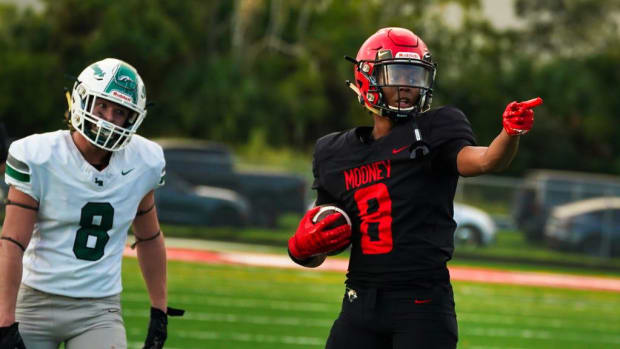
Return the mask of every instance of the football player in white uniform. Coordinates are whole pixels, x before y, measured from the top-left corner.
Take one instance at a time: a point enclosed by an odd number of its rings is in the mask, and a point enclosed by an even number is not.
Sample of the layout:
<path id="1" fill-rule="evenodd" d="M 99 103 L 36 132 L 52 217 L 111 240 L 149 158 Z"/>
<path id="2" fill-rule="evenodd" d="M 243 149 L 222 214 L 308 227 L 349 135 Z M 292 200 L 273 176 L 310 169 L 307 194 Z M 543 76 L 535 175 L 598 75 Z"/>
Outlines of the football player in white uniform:
<path id="1" fill-rule="evenodd" d="M 161 348 L 166 338 L 167 315 L 181 315 L 182 311 L 167 307 L 166 252 L 155 208 L 154 190 L 164 184 L 165 162 L 161 146 L 135 134 L 146 114 L 146 93 L 142 79 L 131 65 L 117 59 L 108 58 L 91 64 L 79 76 L 68 99 L 69 105 L 70 129 L 30 136 L 11 143 L 6 164 L 5 180 L 10 186 L 0 244 L 0 348 L 56 348 L 64 341 L 66 349 L 85 348 L 126 348 L 126 335 L 120 309 L 122 255 L 131 224 L 136 239 L 138 259 L 151 301 L 151 317 L 145 348 Z"/>

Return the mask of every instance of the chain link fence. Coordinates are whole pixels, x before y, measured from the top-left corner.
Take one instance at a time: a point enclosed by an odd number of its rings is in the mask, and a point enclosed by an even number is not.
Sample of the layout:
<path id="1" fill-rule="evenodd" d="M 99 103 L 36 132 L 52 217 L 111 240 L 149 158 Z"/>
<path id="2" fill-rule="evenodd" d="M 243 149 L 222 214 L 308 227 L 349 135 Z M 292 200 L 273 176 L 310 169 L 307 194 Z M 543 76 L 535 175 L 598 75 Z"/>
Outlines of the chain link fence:
<path id="1" fill-rule="evenodd" d="M 620 177 L 596 174 L 545 170 L 532 170 L 523 178 L 492 176 L 483 176 L 468 178 L 461 178 L 458 185 L 455 200 L 480 208 L 490 214 L 500 229 L 520 230 L 529 241 L 544 243 L 552 247 L 560 249 L 581 251 L 589 254 L 607 257 L 620 254 Z"/>

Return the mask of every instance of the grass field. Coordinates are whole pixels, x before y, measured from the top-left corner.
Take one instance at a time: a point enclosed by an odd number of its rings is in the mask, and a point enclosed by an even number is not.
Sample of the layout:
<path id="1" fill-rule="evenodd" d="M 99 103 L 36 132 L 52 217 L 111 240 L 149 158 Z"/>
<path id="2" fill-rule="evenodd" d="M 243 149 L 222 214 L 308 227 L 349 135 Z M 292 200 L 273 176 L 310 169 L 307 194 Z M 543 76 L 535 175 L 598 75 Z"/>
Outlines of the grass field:
<path id="1" fill-rule="evenodd" d="M 187 309 L 186 317 L 170 319 L 167 348 L 253 348 L 322 348 L 332 323 L 337 316 L 342 295 L 344 277 L 343 273 L 295 270 L 169 262 L 169 291 L 170 305 Z M 491 349 L 542 348 L 605 348 L 620 347 L 620 294 L 614 293 L 454 282 L 454 286 L 459 322 L 459 348 Z M 129 343 L 131 348 L 141 348 L 148 323 L 148 299 L 136 260 L 129 258 L 124 260 L 123 273 L 124 290 L 122 299 Z"/>
<path id="2" fill-rule="evenodd" d="M 520 267 L 529 266 L 564 267 L 575 270 L 569 272 L 575 272 L 580 269 L 620 275 L 620 257 L 604 258 L 589 256 L 582 253 L 551 250 L 542 243 L 537 244 L 526 241 L 523 234 L 519 231 L 507 230 L 499 230 L 497 234 L 495 243 L 485 247 L 459 246 L 455 249 L 454 261 L 478 261 L 510 262 Z M 279 228 L 271 229 L 264 229 L 252 227 L 240 228 L 218 228 L 183 226 L 172 226 L 164 225 L 163 230 L 168 237 L 177 237 L 218 241 L 237 242 L 265 246 L 277 246 L 280 253 L 286 253 L 285 247 L 291 235 L 295 230 L 299 221 L 299 216 L 290 215 L 282 217 Z"/>

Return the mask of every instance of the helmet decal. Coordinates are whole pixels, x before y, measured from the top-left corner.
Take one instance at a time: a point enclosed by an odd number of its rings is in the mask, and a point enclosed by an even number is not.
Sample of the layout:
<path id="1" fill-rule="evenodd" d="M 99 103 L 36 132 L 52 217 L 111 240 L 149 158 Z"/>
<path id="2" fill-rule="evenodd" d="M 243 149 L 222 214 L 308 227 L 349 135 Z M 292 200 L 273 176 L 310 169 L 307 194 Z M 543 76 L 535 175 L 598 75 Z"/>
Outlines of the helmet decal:
<path id="1" fill-rule="evenodd" d="M 105 74 L 105 72 L 101 69 L 97 63 L 91 65 L 91 69 L 92 68 L 94 72 L 93 71 L 94 78 L 98 80 L 102 80 L 104 78 Z"/>
<path id="2" fill-rule="evenodd" d="M 398 52 L 395 57 L 396 58 L 401 58 L 418 59 L 419 61 L 420 57 L 419 54 L 415 52 Z"/>
<path id="3" fill-rule="evenodd" d="M 112 80 L 111 78 L 108 85 L 105 89 L 105 92 L 109 93 L 125 101 L 132 103 L 137 103 L 138 95 L 136 79 L 136 74 L 134 70 L 123 64 L 120 64 Z"/>

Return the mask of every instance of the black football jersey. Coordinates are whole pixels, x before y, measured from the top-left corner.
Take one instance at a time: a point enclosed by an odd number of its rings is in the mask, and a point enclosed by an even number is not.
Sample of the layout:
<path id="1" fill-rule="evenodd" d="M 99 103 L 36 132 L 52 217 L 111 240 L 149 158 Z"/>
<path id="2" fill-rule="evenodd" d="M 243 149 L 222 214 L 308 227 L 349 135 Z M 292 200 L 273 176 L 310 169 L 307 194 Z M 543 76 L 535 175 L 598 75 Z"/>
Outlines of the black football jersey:
<path id="1" fill-rule="evenodd" d="M 353 225 L 352 246 L 346 283 L 351 286 L 390 288 L 410 287 L 438 280 L 449 280 L 446 262 L 453 256 L 453 235 L 456 225 L 453 219 L 453 201 L 459 175 L 457 170 L 456 156 L 464 146 L 476 144 L 469 121 L 461 111 L 452 107 L 442 107 L 417 115 L 416 121 L 424 142 L 430 147 L 430 154 L 414 159 L 410 159 L 410 149 L 415 140 L 413 123 L 409 121 L 396 124 L 389 134 L 377 140 L 371 138 L 372 127 L 360 127 L 322 137 L 316 143 L 313 164 L 314 183 L 313 188 L 317 190 L 317 205 L 334 203 L 345 210 L 351 217 Z"/>

